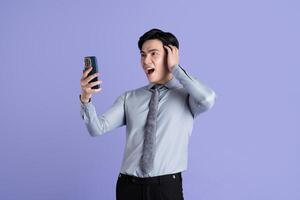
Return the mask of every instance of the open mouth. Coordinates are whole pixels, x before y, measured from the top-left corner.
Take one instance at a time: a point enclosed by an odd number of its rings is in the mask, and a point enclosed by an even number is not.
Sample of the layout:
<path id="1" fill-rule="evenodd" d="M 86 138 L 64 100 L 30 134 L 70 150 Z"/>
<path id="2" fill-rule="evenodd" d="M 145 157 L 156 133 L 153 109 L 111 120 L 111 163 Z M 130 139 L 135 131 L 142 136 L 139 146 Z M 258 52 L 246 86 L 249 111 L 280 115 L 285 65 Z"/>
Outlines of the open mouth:
<path id="1" fill-rule="evenodd" d="M 148 68 L 147 71 L 147 75 L 151 75 L 155 70 L 154 68 Z"/>

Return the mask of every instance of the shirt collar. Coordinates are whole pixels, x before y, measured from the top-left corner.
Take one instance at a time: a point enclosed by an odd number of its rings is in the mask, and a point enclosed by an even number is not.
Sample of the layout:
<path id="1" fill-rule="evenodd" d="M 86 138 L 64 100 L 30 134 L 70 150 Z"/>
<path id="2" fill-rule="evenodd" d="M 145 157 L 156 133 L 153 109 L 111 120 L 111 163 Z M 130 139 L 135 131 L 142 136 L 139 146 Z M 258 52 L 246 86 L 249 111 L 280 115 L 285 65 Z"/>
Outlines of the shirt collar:
<path id="1" fill-rule="evenodd" d="M 173 76 L 171 80 L 168 81 L 164 84 L 163 85 L 169 89 L 176 88 L 179 84 L 177 80 L 176 80 L 174 76 Z M 154 83 L 150 83 L 147 85 L 147 89 L 149 90 L 156 84 Z"/>

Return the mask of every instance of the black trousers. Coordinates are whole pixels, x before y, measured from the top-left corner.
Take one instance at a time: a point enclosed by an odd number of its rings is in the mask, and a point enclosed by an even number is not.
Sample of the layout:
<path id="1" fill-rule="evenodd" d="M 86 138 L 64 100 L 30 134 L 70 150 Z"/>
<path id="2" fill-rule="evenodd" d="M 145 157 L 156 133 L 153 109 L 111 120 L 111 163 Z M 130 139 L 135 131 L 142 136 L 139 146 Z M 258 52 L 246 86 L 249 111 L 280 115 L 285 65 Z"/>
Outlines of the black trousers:
<path id="1" fill-rule="evenodd" d="M 165 175 L 152 177 L 141 178 L 134 176 L 126 175 L 121 173 L 119 174 L 116 186 L 116 199 L 119 200 L 184 200 L 183 193 L 181 172 L 178 173 Z"/>

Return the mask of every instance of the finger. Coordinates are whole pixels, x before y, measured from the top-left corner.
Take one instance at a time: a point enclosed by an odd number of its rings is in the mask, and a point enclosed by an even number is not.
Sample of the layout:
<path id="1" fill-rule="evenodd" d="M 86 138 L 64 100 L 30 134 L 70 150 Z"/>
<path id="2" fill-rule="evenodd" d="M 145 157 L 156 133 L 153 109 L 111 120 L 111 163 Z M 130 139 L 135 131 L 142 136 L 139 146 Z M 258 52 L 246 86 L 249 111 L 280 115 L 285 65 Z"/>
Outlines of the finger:
<path id="1" fill-rule="evenodd" d="M 173 50 L 177 50 L 177 47 L 173 45 L 171 45 L 171 47 Z"/>
<path id="2" fill-rule="evenodd" d="M 84 80 L 88 75 L 92 68 L 88 68 L 84 70 L 83 71 L 82 80 Z"/>
<path id="3" fill-rule="evenodd" d="M 92 69 L 91 65 L 89 68 L 88 66 L 88 68 L 84 70 L 83 75 L 84 78 L 88 76 L 88 74 Z"/>
<path id="4" fill-rule="evenodd" d="M 168 45 L 164 45 L 164 46 L 170 54 L 171 51 L 172 52 L 170 47 Z"/>
<path id="5" fill-rule="evenodd" d="M 176 47 L 173 45 L 168 45 L 171 50 L 172 53 L 176 53 Z"/>
<path id="6" fill-rule="evenodd" d="M 179 54 L 179 50 L 176 46 L 174 49 L 175 49 L 175 53 L 178 55 Z"/>
<path id="7" fill-rule="evenodd" d="M 99 71 L 98 73 L 95 73 L 87 77 L 85 80 L 86 83 L 90 82 L 90 81 L 99 75 Z"/>
<path id="8" fill-rule="evenodd" d="M 92 67 L 84 67 L 83 71 L 82 69 L 83 73 L 83 74 L 87 74 L 84 72 L 86 72 Z"/>
<path id="9" fill-rule="evenodd" d="M 103 82 L 99 80 L 97 81 L 95 81 L 88 84 L 88 88 L 89 86 L 90 88 Z"/>
<path id="10" fill-rule="evenodd" d="M 99 88 L 97 89 L 92 89 L 91 92 L 94 93 L 100 92 L 102 89 L 103 88 Z"/>
<path id="11" fill-rule="evenodd" d="M 81 82 L 81 86 L 85 86 L 88 85 L 91 80 L 96 77 L 98 73 L 96 73 L 94 74 L 82 79 Z"/>
<path id="12" fill-rule="evenodd" d="M 88 80 L 87 82 L 87 78 L 82 77 L 80 81 L 80 83 L 81 87 L 85 87 L 89 82 Z"/>
<path id="13" fill-rule="evenodd" d="M 173 52 L 177 52 L 178 48 L 176 46 L 172 45 L 170 45 L 171 48 Z"/>

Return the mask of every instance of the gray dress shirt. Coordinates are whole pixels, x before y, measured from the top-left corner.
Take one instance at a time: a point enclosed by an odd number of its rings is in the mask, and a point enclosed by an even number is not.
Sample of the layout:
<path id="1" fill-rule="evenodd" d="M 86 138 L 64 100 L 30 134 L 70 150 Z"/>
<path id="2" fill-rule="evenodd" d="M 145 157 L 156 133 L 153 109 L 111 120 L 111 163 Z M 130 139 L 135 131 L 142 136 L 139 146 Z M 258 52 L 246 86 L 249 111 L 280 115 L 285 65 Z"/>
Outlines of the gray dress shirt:
<path id="1" fill-rule="evenodd" d="M 159 100 L 157 121 L 156 144 L 156 152 L 154 160 L 154 168 L 151 173 L 144 176 L 139 167 L 139 162 L 141 158 L 143 147 L 144 128 L 147 115 L 149 110 L 148 105 L 152 94 L 150 90 L 153 83 L 147 85 L 133 90 L 126 91 L 116 99 L 112 106 L 107 111 L 98 116 L 95 107 L 91 101 L 87 103 L 81 102 L 81 116 L 91 136 L 99 136 L 121 126 L 126 125 L 126 143 L 120 173 L 141 177 L 150 177 L 168 174 L 185 171 L 187 169 L 188 157 L 188 144 L 192 131 L 194 118 L 201 113 L 208 110 L 214 105 L 216 97 L 216 93 L 210 88 L 198 80 L 187 73 L 180 65 L 176 65 L 172 70 L 173 78 L 163 85 L 165 86 L 159 95 Z"/>

